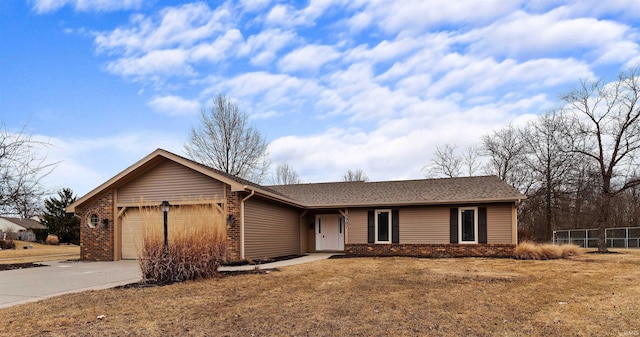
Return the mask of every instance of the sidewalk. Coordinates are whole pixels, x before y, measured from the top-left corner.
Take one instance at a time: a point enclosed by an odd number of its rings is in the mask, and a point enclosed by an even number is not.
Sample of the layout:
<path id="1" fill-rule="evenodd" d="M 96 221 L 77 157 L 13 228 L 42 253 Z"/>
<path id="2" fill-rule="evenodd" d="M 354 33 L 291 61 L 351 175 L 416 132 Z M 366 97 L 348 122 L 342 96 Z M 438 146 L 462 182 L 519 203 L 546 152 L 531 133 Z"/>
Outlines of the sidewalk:
<path id="1" fill-rule="evenodd" d="M 271 269 L 306 263 L 316 261 L 327 259 L 334 255 L 343 255 L 343 253 L 310 253 L 304 256 L 292 259 L 256 265 L 228 266 L 224 266 L 217 269 L 220 271 L 246 271 L 253 270 L 257 267 L 260 269 Z"/>

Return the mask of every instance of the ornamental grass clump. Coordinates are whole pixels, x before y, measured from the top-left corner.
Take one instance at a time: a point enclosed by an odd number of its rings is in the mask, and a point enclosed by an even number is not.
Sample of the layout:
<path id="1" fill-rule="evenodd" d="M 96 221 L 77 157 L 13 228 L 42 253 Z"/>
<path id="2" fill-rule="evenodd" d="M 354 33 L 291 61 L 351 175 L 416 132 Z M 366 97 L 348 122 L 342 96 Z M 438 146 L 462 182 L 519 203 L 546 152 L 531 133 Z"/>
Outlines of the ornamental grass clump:
<path id="1" fill-rule="evenodd" d="M 46 238 L 45 243 L 48 245 L 59 245 L 59 239 L 57 235 L 49 234 Z"/>
<path id="2" fill-rule="evenodd" d="M 515 259 L 530 260 L 538 260 L 559 259 L 577 255 L 582 253 L 579 246 L 568 244 L 559 245 L 553 244 L 538 244 L 526 241 L 521 243 L 515 248 L 514 255 Z"/>
<path id="3" fill-rule="evenodd" d="M 212 202 L 206 205 L 173 206 L 168 214 L 168 243 L 166 251 L 164 245 L 164 236 L 162 212 L 158 212 L 158 208 L 140 208 L 144 225 L 143 239 L 139 261 L 144 283 L 153 284 L 166 284 L 215 276 L 225 256 L 226 249 L 225 240 L 226 233 L 222 215 Z"/>

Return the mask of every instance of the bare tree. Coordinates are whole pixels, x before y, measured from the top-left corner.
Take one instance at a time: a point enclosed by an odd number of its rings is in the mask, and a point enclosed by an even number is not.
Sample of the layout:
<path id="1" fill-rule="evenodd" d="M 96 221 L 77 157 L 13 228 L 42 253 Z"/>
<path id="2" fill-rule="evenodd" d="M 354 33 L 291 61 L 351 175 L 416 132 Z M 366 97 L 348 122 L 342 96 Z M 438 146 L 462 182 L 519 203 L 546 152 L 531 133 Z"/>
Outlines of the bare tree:
<path id="1" fill-rule="evenodd" d="M 481 155 L 478 148 L 473 145 L 468 145 L 460 155 L 456 144 L 446 144 L 441 147 L 437 145 L 430 163 L 422 169 L 427 177 L 446 177 L 450 178 L 462 176 L 472 176 L 477 174 L 481 167 Z"/>
<path id="2" fill-rule="evenodd" d="M 194 160 L 224 172 L 259 183 L 263 180 L 267 172 L 269 165 L 266 140 L 258 130 L 248 124 L 248 117 L 246 113 L 239 110 L 236 104 L 221 94 L 218 94 L 214 99 L 212 105 L 208 111 L 202 109 L 200 117 L 201 125 L 197 128 L 192 128 L 188 142 L 184 146 L 188 156 Z"/>
<path id="3" fill-rule="evenodd" d="M 564 130 L 568 127 L 566 118 L 554 110 L 541 116 L 536 120 L 528 124 L 522 132 L 522 140 L 526 148 L 526 156 L 522 157 L 528 169 L 532 174 L 532 183 L 537 184 L 530 198 L 542 197 L 543 201 L 544 216 L 542 228 L 537 239 L 549 240 L 552 236 L 554 217 L 554 207 L 561 188 L 566 187 L 567 176 L 575 166 L 575 157 L 572 153 L 567 151 L 569 147 L 562 135 Z"/>
<path id="4" fill-rule="evenodd" d="M 616 81 L 611 83 L 581 81 L 580 86 L 563 97 L 567 105 L 565 110 L 572 123 L 566 134 L 571 141 L 571 150 L 580 156 L 581 160 L 592 162 L 597 167 L 599 179 L 599 214 L 596 222 L 599 229 L 598 248 L 599 252 L 606 252 L 605 229 L 609 224 L 611 216 L 610 212 L 613 198 L 623 192 L 640 185 L 639 167 L 640 149 L 640 68 L 634 68 L 621 73 Z"/>
<path id="5" fill-rule="evenodd" d="M 462 174 L 470 177 L 478 174 L 481 168 L 482 164 L 480 149 L 474 145 L 468 145 L 462 155 Z"/>
<path id="6" fill-rule="evenodd" d="M 282 163 L 278 164 L 275 172 L 275 176 L 271 178 L 272 184 L 277 185 L 283 185 L 300 184 L 301 182 L 297 173 L 294 169 L 290 167 L 288 163 Z"/>
<path id="7" fill-rule="evenodd" d="M 428 165 L 423 168 L 427 177 L 446 177 L 451 178 L 460 176 L 462 170 L 463 158 L 456 154 L 457 145 L 446 144 L 443 146 L 437 145 L 433 157 Z"/>
<path id="8" fill-rule="evenodd" d="M 0 131 L 0 214 L 15 214 L 25 218 L 35 215 L 39 211 L 39 207 L 42 197 L 47 193 L 41 181 L 53 170 L 55 163 L 46 163 L 46 157 L 39 154 L 37 150 L 50 144 L 36 140 L 23 129 L 18 132 L 12 133 L 2 127 Z"/>
<path id="9" fill-rule="evenodd" d="M 526 146 L 522 139 L 521 132 L 511 125 L 505 127 L 482 137 L 482 153 L 488 157 L 488 162 L 486 166 L 487 173 L 495 175 L 527 195 L 532 183 L 531 177 L 524 164 L 524 158 L 526 154 Z"/>
<path id="10" fill-rule="evenodd" d="M 343 181 L 348 182 L 365 182 L 369 181 L 369 180 L 368 176 L 364 173 L 362 169 L 358 169 L 353 171 L 349 168 L 348 172 L 343 175 Z"/>

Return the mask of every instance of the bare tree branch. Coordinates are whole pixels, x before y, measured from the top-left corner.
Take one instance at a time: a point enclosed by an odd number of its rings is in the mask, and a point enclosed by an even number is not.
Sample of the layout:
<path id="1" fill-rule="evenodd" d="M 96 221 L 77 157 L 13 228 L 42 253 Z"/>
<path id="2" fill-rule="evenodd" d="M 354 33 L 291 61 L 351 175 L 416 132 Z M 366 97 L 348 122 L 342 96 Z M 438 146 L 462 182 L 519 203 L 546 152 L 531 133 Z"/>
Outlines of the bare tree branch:
<path id="1" fill-rule="evenodd" d="M 0 214 L 12 214 L 19 215 L 25 219 L 40 213 L 42 197 L 47 193 L 41 181 L 51 173 L 57 163 L 46 163 L 46 156 L 39 155 L 38 150 L 49 145 L 48 143 L 36 140 L 30 134 L 26 132 L 24 128 L 17 132 L 13 133 L 1 126 L 0 131 Z"/>
<path id="2" fill-rule="evenodd" d="M 365 182 L 369 181 L 369 180 L 368 176 L 364 173 L 362 169 L 358 169 L 353 171 L 349 168 L 348 172 L 343 175 L 343 181 L 348 182 Z"/>
<path id="3" fill-rule="evenodd" d="M 457 144 L 446 144 L 443 146 L 437 145 L 430 163 L 422 169 L 427 177 L 446 177 L 451 178 L 461 176 L 463 158 L 456 154 Z"/>
<path id="4" fill-rule="evenodd" d="M 275 176 L 273 176 L 271 180 L 272 184 L 277 185 L 283 185 L 300 184 L 301 182 L 296 171 L 291 168 L 288 163 L 282 163 L 277 165 Z"/>
<path id="5" fill-rule="evenodd" d="M 209 111 L 202 109 L 200 119 L 201 125 L 197 128 L 192 128 L 189 140 L 184 146 L 188 156 L 194 160 L 224 172 L 259 183 L 263 180 L 268 170 L 269 163 L 266 140 L 255 127 L 249 125 L 247 114 L 239 110 L 237 105 L 219 93 L 214 99 Z"/>
<path id="6" fill-rule="evenodd" d="M 526 154 L 526 147 L 520 131 L 511 125 L 508 126 L 482 137 L 482 153 L 489 158 L 485 169 L 488 174 L 496 175 L 509 184 L 526 194 L 532 185 L 533 181 L 531 177 L 531 172 L 527 170 L 524 162 L 524 158 Z"/>

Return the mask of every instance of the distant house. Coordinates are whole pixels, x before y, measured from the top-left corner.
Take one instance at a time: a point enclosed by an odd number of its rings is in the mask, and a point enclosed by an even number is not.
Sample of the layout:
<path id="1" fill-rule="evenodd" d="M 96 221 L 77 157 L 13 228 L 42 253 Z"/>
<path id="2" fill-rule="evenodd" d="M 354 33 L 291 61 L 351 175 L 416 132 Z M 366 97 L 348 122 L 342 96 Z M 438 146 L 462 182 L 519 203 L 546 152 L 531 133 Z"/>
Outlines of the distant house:
<path id="1" fill-rule="evenodd" d="M 230 260 L 259 259 L 321 251 L 339 251 L 347 254 L 372 256 L 395 255 L 443 257 L 448 256 L 511 256 L 517 241 L 517 207 L 524 196 L 495 176 L 375 182 L 343 182 L 269 186 L 262 186 L 205 166 L 162 149 L 158 149 L 79 199 L 66 209 L 81 218 L 81 257 L 86 260 L 113 260 L 137 258 L 143 230 L 139 207 L 142 203 L 158 211 L 158 217 L 162 218 L 158 205 L 164 200 L 186 209 L 207 200 L 216 200 L 216 206 L 227 218 L 227 247 Z"/>
<path id="2" fill-rule="evenodd" d="M 43 229 L 47 229 L 47 227 L 41 224 L 38 220 L 32 219 L 26 219 L 7 217 L 0 217 L 0 232 L 3 232 L 0 235 L 0 239 L 2 239 L 6 236 L 16 240 L 27 241 L 36 241 L 36 237 L 33 230 Z"/>

